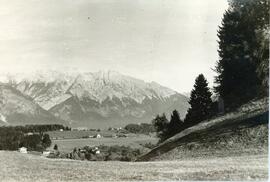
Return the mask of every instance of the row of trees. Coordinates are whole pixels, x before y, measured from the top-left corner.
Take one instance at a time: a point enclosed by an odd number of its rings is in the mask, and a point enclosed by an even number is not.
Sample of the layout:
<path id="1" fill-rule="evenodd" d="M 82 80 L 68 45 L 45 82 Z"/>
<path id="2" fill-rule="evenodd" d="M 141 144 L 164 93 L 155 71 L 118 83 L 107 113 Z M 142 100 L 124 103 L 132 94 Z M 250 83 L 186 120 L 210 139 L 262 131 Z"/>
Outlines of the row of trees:
<path id="1" fill-rule="evenodd" d="M 124 129 L 131 133 L 142 134 L 148 134 L 152 133 L 156 131 L 154 126 L 151 124 L 146 123 L 143 123 L 139 124 L 129 124 L 124 127 Z"/>
<path id="2" fill-rule="evenodd" d="M 213 116 L 216 112 L 217 108 L 216 110 L 215 104 L 211 99 L 212 93 L 210 92 L 210 88 L 208 87 L 208 83 L 203 74 L 201 74 L 196 78 L 195 82 L 194 89 L 192 90 L 190 98 L 189 103 L 191 107 L 188 109 L 187 114 L 184 120 L 181 120 L 178 110 L 174 110 L 171 115 L 170 121 L 167 119 L 165 114 L 161 115 L 162 116 L 158 115 L 152 122 L 157 131 L 157 135 L 160 139 L 160 143 L 161 142 L 187 128 L 195 125 L 204 120 L 208 119 Z"/>
<path id="3" fill-rule="evenodd" d="M 29 151 L 30 150 L 37 151 L 42 151 L 47 148 L 51 145 L 51 140 L 48 134 L 39 133 L 33 134 L 34 133 L 29 134 L 25 133 L 20 129 L 17 128 L 19 127 L 0 127 L 0 150 L 16 150 L 21 147 L 27 147 Z"/>
<path id="4" fill-rule="evenodd" d="M 36 125 L 14 126 L 4 126 L 0 127 L 0 150 L 16 150 L 21 147 L 27 147 L 29 151 L 30 150 L 37 151 L 41 151 L 47 148 L 51 145 L 51 140 L 48 134 L 43 133 L 49 131 L 56 131 L 61 129 L 64 130 L 71 130 L 71 128 L 63 126 L 64 125 L 54 124 L 48 124 L 46 125 Z"/>
<path id="5" fill-rule="evenodd" d="M 39 133 L 51 131 L 56 131 L 61 129 L 64 130 L 72 130 L 69 127 L 58 124 L 44 124 L 42 125 L 33 125 L 17 126 L 4 126 L 0 127 L 0 131 L 4 129 L 5 130 L 14 130 L 19 131 L 23 133 L 33 132 L 35 133 Z"/>
<path id="6" fill-rule="evenodd" d="M 219 48 L 218 52 L 220 57 L 215 68 L 216 74 L 214 92 L 222 101 L 222 108 L 225 108 L 225 112 L 232 110 L 241 105 L 257 97 L 268 96 L 269 80 L 269 0 L 229 0 L 229 8 L 225 13 L 222 22 L 218 32 L 219 44 Z M 192 90 L 189 102 L 190 106 L 184 121 L 181 120 L 177 111 L 173 111 L 170 121 L 166 118 L 165 114 L 156 117 L 153 122 L 158 134 L 157 134 L 161 141 L 166 139 L 187 128 L 197 124 L 202 121 L 210 118 L 218 113 L 218 107 L 219 103 L 217 101 L 213 102 L 211 98 L 212 96 L 208 83 L 201 73 L 195 80 L 194 90 Z"/>

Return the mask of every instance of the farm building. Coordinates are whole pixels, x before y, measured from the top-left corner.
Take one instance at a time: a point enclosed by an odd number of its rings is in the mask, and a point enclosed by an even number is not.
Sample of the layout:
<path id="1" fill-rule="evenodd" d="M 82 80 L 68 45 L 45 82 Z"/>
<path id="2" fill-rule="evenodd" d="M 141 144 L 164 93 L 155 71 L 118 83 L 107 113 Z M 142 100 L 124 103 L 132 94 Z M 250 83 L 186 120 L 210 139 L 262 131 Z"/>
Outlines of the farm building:
<path id="1" fill-rule="evenodd" d="M 103 137 L 99 134 L 97 134 L 93 137 L 96 138 L 101 138 Z"/>
<path id="2" fill-rule="evenodd" d="M 22 153 L 27 153 L 27 148 L 25 147 L 21 147 L 20 149 L 19 147 L 19 152 Z"/>
<path id="3" fill-rule="evenodd" d="M 48 157 L 51 153 L 51 151 L 43 151 L 42 155 L 46 157 Z"/>

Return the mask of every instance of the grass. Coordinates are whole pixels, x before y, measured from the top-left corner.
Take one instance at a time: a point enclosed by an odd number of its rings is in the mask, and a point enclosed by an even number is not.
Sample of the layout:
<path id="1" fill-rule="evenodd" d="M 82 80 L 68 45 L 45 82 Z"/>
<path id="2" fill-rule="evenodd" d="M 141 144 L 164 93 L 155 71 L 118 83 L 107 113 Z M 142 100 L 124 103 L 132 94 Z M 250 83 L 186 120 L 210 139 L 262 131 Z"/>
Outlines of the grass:
<path id="1" fill-rule="evenodd" d="M 190 139 L 186 137 L 184 141 L 179 141 L 179 145 L 173 149 L 161 155 L 152 158 L 152 160 L 178 160 L 186 158 L 193 158 L 197 157 L 202 158 L 206 158 L 209 156 L 223 157 L 230 156 L 253 155 L 268 155 L 268 124 L 264 123 L 256 126 L 245 128 L 238 129 L 234 127 L 234 130 L 227 130 L 224 128 L 217 130 L 212 131 L 208 131 L 204 133 L 200 133 L 195 135 L 190 135 Z"/>
<path id="2" fill-rule="evenodd" d="M 193 181 L 197 180 L 240 181 L 268 181 L 268 121 L 264 117 L 269 115 L 267 114 L 263 103 L 263 109 L 254 108 L 246 114 L 249 108 L 243 112 L 230 114 L 201 124 L 170 139 L 152 152 L 155 161 L 147 162 L 121 162 L 117 161 L 97 162 L 82 161 L 62 159 L 50 159 L 35 155 L 27 154 L 23 154 L 16 152 L 0 151 L 0 177 L 1 181 L 145 181 L 167 181 L 186 180 Z M 57 143 L 60 150 L 64 150 L 71 151 L 73 147 L 101 145 L 124 145 L 133 147 L 140 146 L 140 143 L 149 143 L 150 139 L 157 140 L 148 136 L 137 135 L 132 137 L 120 138 L 80 139 L 76 139 L 54 140 L 52 144 Z M 163 154 L 159 155 L 162 150 Z"/>
<path id="3" fill-rule="evenodd" d="M 73 139 L 53 140 L 52 139 L 52 144 L 50 149 L 52 149 L 55 144 L 57 144 L 60 151 L 66 152 L 70 152 L 75 148 L 73 147 L 81 148 L 85 146 L 95 146 L 104 145 L 108 146 L 119 145 L 129 146 L 133 148 L 142 148 L 142 144 L 150 143 L 154 144 L 157 143 L 158 139 L 156 138 L 144 135 L 136 135 L 138 136 L 134 136 L 123 138 L 99 138 Z"/>
<path id="4" fill-rule="evenodd" d="M 267 155 L 252 155 L 244 156 L 222 157 L 210 157 L 206 159 L 186 159 L 175 161 L 141 162 L 93 162 L 59 159 L 49 159 L 39 156 L 27 154 L 23 154 L 16 152 L 0 151 L 0 177 L 1 181 L 125 181 L 160 180 L 164 181 L 169 180 L 236 180 L 240 181 L 247 180 L 267 180 L 268 175 L 267 160 Z"/>
<path id="5" fill-rule="evenodd" d="M 53 131 L 45 132 L 50 135 L 50 138 L 65 139 L 77 139 L 85 137 L 93 136 L 97 134 L 101 134 L 103 136 L 112 136 L 116 134 L 116 132 L 103 130 L 99 132 L 95 131 Z"/>
<path id="6" fill-rule="evenodd" d="M 203 121 L 200 123 L 183 131 L 168 139 L 152 150 L 144 155 L 140 156 L 137 160 L 139 161 L 160 160 L 160 156 L 169 152 L 176 148 L 180 149 L 173 154 L 168 154 L 165 160 L 169 159 L 170 160 L 181 157 L 183 153 L 182 151 L 186 151 L 189 156 L 193 157 L 195 153 L 198 157 L 203 153 L 201 149 L 206 149 L 206 152 L 202 155 L 211 156 L 217 152 L 219 146 L 221 149 L 221 154 L 225 151 L 223 148 L 230 149 L 230 145 L 235 143 L 240 146 L 234 145 L 225 156 L 231 156 L 230 152 L 236 148 L 239 153 L 246 152 L 254 154 L 254 151 L 249 152 L 255 148 L 255 153 L 258 153 L 268 151 L 268 126 L 269 118 L 268 107 L 269 109 L 268 98 L 264 98 L 244 105 L 233 112 L 208 120 Z M 256 150 L 257 143 L 262 149 Z M 194 152 L 190 151 L 190 148 L 195 148 Z M 255 128 L 261 125 L 263 127 Z M 252 143 L 248 142 L 252 139 Z M 234 136 L 234 138 L 230 137 Z"/>

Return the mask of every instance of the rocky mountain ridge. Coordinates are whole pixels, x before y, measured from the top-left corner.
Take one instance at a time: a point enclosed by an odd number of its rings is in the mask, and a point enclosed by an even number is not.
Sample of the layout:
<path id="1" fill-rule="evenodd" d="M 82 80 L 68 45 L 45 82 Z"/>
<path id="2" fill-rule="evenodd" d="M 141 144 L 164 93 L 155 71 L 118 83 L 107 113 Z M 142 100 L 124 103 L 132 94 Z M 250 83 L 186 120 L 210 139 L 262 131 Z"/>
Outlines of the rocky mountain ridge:
<path id="1" fill-rule="evenodd" d="M 188 107 L 187 98 L 177 92 L 153 82 L 148 83 L 141 80 L 112 71 L 101 71 L 93 73 L 77 73 L 79 72 L 68 73 L 53 71 L 41 72 L 28 74 L 9 75 L 2 81 L 15 88 L 24 94 L 30 97 L 45 110 L 62 119 L 68 121 L 73 126 L 105 126 L 109 120 L 111 125 L 115 125 L 124 124 L 128 122 L 150 122 L 155 115 L 163 112 L 167 113 L 177 108 L 183 118 Z"/>

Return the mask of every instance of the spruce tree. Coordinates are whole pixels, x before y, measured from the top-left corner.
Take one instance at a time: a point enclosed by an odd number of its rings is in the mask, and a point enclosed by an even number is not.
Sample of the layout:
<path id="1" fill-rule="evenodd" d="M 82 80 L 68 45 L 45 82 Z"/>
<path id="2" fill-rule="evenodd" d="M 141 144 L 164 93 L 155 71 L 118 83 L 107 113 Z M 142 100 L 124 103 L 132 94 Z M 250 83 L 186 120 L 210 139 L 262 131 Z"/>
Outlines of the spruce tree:
<path id="1" fill-rule="evenodd" d="M 268 95 L 269 83 L 269 38 L 270 36 L 269 31 L 270 33 L 269 20 L 270 13 L 269 4 L 269 0 L 257 0 L 249 4 L 249 9 L 253 10 L 251 15 L 249 15 L 249 18 L 253 17 L 255 19 L 256 27 L 256 39 L 258 46 L 256 50 L 255 55 L 257 58 L 258 62 L 256 71 L 260 80 L 261 86 L 260 91 L 264 91 L 259 94 Z"/>
<path id="2" fill-rule="evenodd" d="M 178 133 L 182 130 L 183 130 L 183 122 L 180 118 L 179 112 L 176 110 L 175 109 L 172 113 L 170 123 L 168 125 L 168 132 L 167 136 L 168 138 Z"/>
<path id="3" fill-rule="evenodd" d="M 225 12 L 222 22 L 222 26 L 220 27 L 218 32 L 219 42 L 219 59 L 216 68 L 217 75 L 215 79 L 216 86 L 214 91 L 223 98 L 227 110 L 232 109 L 254 98 L 260 94 L 262 89 L 263 84 L 268 78 L 268 72 L 269 46 L 266 39 L 267 35 L 262 38 L 262 32 L 267 32 L 266 29 L 269 28 L 269 6 L 268 0 L 231 0 L 229 10 Z M 262 43 L 263 41 L 267 43 Z"/>
<path id="4" fill-rule="evenodd" d="M 211 99 L 211 95 L 212 95 L 208 86 L 208 83 L 203 74 L 200 74 L 196 79 L 195 81 L 194 88 L 191 92 L 190 100 L 189 101 L 190 107 L 187 112 L 187 114 L 185 120 L 185 127 L 189 127 L 194 125 L 204 120 L 209 119 L 212 115 L 212 106 L 213 104 Z"/>
<path id="5" fill-rule="evenodd" d="M 59 145 L 55 144 L 53 149 L 56 150 L 58 150 L 58 146 Z"/>

